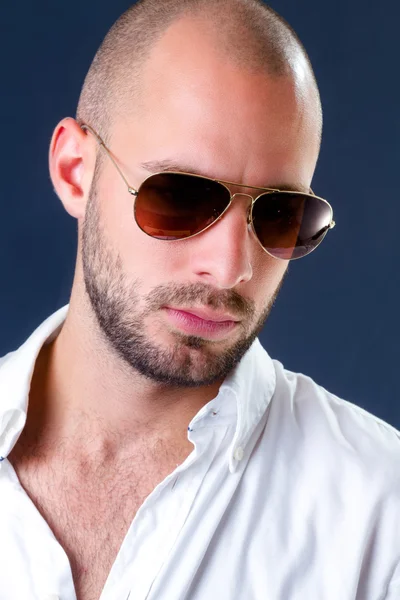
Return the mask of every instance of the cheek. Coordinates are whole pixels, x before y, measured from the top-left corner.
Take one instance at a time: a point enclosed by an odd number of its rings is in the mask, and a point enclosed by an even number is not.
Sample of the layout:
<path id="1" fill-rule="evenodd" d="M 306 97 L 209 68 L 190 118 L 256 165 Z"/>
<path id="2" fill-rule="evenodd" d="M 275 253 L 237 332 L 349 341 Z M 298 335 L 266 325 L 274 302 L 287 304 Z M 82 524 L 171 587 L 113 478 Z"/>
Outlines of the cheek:
<path id="1" fill-rule="evenodd" d="M 145 295 L 148 291 L 160 285 L 174 281 L 189 281 L 187 255 L 182 245 L 154 239 L 145 234 L 137 225 L 134 216 L 134 198 L 127 190 L 123 183 L 116 179 L 106 166 L 99 179 L 96 201 L 100 208 L 100 225 L 102 230 L 100 234 L 110 253 L 121 261 L 121 270 L 127 285 L 139 283 L 141 295 Z"/>
<path id="2" fill-rule="evenodd" d="M 122 261 L 125 274 L 128 279 L 140 281 L 143 294 L 160 285 L 174 281 L 180 281 L 189 274 L 185 268 L 185 259 L 178 244 L 171 243 L 154 239 L 142 232 L 135 222 L 133 214 L 129 218 L 117 226 L 118 236 L 115 240 L 115 250 L 119 252 Z"/>
<path id="3" fill-rule="evenodd" d="M 253 276 L 250 282 L 246 285 L 246 289 L 242 289 L 244 294 L 252 298 L 255 302 L 258 310 L 263 310 L 275 293 L 286 273 L 289 262 L 271 257 L 261 250 L 262 254 L 256 256 L 253 265 Z"/>

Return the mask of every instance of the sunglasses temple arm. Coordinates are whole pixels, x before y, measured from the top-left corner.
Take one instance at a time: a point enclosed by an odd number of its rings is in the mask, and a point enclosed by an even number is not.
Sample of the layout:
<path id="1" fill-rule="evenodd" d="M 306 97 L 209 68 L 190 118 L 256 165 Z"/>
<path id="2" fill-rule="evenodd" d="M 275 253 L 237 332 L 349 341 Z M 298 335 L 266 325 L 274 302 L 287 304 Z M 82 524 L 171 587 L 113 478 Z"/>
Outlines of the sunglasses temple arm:
<path id="1" fill-rule="evenodd" d="M 106 146 L 103 141 L 96 133 L 92 128 L 86 125 L 81 125 L 82 129 L 89 131 L 94 135 L 101 148 L 104 150 L 113 163 L 117 170 L 127 187 L 130 194 L 136 196 L 138 192 L 130 186 L 127 180 L 119 166 L 114 158 L 111 153 Z"/>
<path id="2" fill-rule="evenodd" d="M 129 184 L 123 173 L 115 160 L 112 155 L 105 146 L 103 142 L 101 145 L 106 152 L 116 168 L 126 185 L 128 189 L 128 192 L 132 195 L 137 196 L 137 191 L 129 185 Z"/>

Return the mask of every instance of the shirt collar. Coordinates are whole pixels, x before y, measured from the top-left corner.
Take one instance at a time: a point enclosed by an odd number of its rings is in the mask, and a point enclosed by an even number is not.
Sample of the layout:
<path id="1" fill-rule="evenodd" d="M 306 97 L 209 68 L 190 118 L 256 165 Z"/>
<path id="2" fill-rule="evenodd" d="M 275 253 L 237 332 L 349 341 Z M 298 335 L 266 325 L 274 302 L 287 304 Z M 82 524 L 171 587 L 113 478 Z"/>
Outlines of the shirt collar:
<path id="1" fill-rule="evenodd" d="M 66 317 L 68 304 L 51 315 L 38 327 L 18 350 L 9 353 L 0 360 L 0 461 L 4 459 L 12 449 L 25 425 L 28 406 L 29 391 L 36 360 L 43 345 L 50 342 L 57 336 Z"/>
<path id="2" fill-rule="evenodd" d="M 17 440 L 26 422 L 30 386 L 36 360 L 43 345 L 52 341 L 58 334 L 65 320 L 70 305 L 66 305 L 47 318 L 31 335 L 19 349 L 0 358 L 0 462 L 9 454 Z M 228 452 L 229 469 L 232 474 L 237 467 L 238 457 L 244 450 L 255 428 L 264 414 L 275 391 L 276 377 L 272 360 L 256 339 L 241 361 L 220 387 L 219 396 L 229 395 L 234 397 L 236 402 L 236 426 L 234 436 Z"/>
<path id="3" fill-rule="evenodd" d="M 236 419 L 236 427 L 233 439 L 228 452 L 229 467 L 231 474 L 235 471 L 250 439 L 261 418 L 265 413 L 275 391 L 276 383 L 276 374 L 272 360 L 257 338 L 238 365 L 221 386 L 220 393 L 229 393 L 235 397 L 237 410 Z"/>

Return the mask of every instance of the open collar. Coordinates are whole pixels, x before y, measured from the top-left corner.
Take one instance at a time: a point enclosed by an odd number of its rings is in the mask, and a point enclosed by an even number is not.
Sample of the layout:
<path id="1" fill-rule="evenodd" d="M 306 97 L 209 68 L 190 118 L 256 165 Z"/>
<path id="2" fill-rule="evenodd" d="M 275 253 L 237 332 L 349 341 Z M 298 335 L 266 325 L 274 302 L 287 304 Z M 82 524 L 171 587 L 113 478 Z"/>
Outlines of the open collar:
<path id="1" fill-rule="evenodd" d="M 6 458 L 11 451 L 25 425 L 27 414 L 30 387 L 36 360 L 43 345 L 52 341 L 58 334 L 66 318 L 69 305 L 65 305 L 47 318 L 17 350 L 9 353 L 0 360 L 0 462 Z M 228 394 L 234 396 L 236 403 L 236 426 L 234 436 L 228 452 L 229 468 L 232 474 L 236 470 L 238 453 L 244 450 L 255 428 L 266 410 L 275 390 L 276 378 L 273 362 L 257 338 L 241 361 L 221 385 L 220 394 Z"/>

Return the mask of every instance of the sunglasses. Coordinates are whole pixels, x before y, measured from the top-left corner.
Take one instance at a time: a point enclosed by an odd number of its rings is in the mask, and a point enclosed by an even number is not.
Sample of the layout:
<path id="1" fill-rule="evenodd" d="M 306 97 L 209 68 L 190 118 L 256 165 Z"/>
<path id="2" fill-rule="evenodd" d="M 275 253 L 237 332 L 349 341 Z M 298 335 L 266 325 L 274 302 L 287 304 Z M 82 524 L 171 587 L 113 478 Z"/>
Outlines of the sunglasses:
<path id="1" fill-rule="evenodd" d="M 88 131 L 93 135 L 112 161 L 126 185 L 129 193 L 135 197 L 134 208 L 134 217 L 139 228 L 149 236 L 160 240 L 175 241 L 191 238 L 205 231 L 222 218 L 236 196 L 248 196 L 252 201 L 248 216 L 248 222 L 263 250 L 274 258 L 288 260 L 298 259 L 310 253 L 321 243 L 329 229 L 335 226 L 332 207 L 325 199 L 316 196 L 312 193 L 263 188 L 214 179 L 188 173 L 176 172 L 164 172 L 152 174 L 144 180 L 137 190 L 131 187 L 111 153 L 99 135 L 89 125 L 81 124 L 82 129 Z M 257 190 L 259 194 L 255 196 L 239 193 L 232 194 L 228 186 Z"/>

